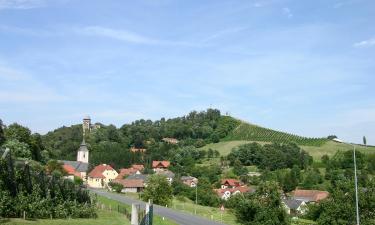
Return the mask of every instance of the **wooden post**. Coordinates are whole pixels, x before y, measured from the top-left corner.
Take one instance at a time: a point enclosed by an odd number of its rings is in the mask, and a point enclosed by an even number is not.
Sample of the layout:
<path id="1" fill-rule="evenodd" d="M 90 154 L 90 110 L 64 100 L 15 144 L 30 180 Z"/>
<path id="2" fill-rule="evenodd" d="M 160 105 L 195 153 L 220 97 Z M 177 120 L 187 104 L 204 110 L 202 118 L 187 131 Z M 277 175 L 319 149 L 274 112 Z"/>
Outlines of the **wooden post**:
<path id="1" fill-rule="evenodd" d="M 23 211 L 23 219 L 26 220 L 26 213 L 27 212 Z"/>

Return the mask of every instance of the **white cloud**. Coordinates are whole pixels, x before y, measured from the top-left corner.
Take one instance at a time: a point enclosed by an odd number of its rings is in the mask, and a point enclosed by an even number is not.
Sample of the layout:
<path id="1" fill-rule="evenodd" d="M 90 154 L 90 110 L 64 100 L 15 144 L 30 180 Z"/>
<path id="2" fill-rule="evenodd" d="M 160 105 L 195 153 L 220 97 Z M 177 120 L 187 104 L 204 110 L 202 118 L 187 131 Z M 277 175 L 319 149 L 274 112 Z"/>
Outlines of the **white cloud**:
<path id="1" fill-rule="evenodd" d="M 106 37 L 130 43 L 138 44 L 155 45 L 173 45 L 178 46 L 176 45 L 183 46 L 198 46 L 195 44 L 181 41 L 177 41 L 161 40 L 145 36 L 128 30 L 120 29 L 115 29 L 98 26 L 89 26 L 81 29 L 76 29 L 76 32 L 82 34 L 89 35 Z"/>
<path id="2" fill-rule="evenodd" d="M 0 0 L 0 10 L 3 9 L 28 9 L 42 7 L 47 2 L 44 0 Z"/>
<path id="3" fill-rule="evenodd" d="M 374 38 L 370 38 L 370 39 L 355 43 L 354 44 L 353 46 L 356 47 L 370 47 L 375 46 L 375 36 Z"/>
<path id="4" fill-rule="evenodd" d="M 289 18 L 292 18 L 293 16 L 292 12 L 291 12 L 290 8 L 286 7 L 285 6 L 282 10 L 284 15 L 285 15 Z"/>

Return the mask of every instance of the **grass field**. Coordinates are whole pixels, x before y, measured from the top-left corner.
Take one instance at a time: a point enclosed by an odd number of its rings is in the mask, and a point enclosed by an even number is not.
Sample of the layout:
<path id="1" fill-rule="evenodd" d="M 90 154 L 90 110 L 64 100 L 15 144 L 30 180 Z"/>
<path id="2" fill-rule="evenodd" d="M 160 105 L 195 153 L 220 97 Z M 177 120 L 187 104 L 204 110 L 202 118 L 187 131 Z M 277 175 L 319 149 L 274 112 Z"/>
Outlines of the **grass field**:
<path id="1" fill-rule="evenodd" d="M 197 206 L 190 200 L 185 201 L 187 202 L 182 202 L 174 198 L 172 206 L 170 208 L 181 211 L 193 214 L 195 214 L 195 206 L 196 208 L 196 215 L 204 217 L 208 219 L 213 220 L 218 222 L 222 222 L 226 224 L 234 225 L 238 225 L 240 224 L 236 222 L 236 219 L 233 213 L 227 210 L 225 210 L 221 217 L 221 212 L 219 208 L 197 205 Z"/>
<path id="2" fill-rule="evenodd" d="M 98 218 L 94 219 L 52 219 L 54 220 L 46 219 L 34 220 L 12 219 L 0 219 L 0 224 L 11 225 L 73 225 L 71 224 L 78 225 L 130 225 L 130 221 L 123 215 L 115 211 L 109 211 L 108 209 L 110 205 L 112 209 L 116 209 L 118 204 L 127 207 L 130 211 L 130 206 L 126 205 L 110 199 L 104 197 L 98 196 L 98 202 L 99 202 L 105 205 L 107 210 L 98 210 Z M 162 220 L 162 218 L 158 216 L 154 216 L 154 225 L 178 225 L 170 220 Z"/>
<path id="3" fill-rule="evenodd" d="M 314 159 L 316 161 L 320 161 L 321 157 L 326 154 L 329 156 L 333 155 L 338 151 L 352 150 L 353 148 L 352 146 L 345 144 L 331 141 L 327 141 L 326 143 L 321 146 L 301 146 L 301 148 L 308 152 Z M 219 151 L 221 155 L 225 156 L 229 154 L 233 148 L 237 147 L 241 145 L 254 142 L 252 141 L 221 141 L 223 142 L 209 144 L 201 148 L 207 150 L 210 148 Z M 358 145 L 357 144 L 356 148 L 363 153 L 375 153 L 375 147 L 366 147 Z M 261 144 L 265 144 L 268 142 L 256 142 Z"/>

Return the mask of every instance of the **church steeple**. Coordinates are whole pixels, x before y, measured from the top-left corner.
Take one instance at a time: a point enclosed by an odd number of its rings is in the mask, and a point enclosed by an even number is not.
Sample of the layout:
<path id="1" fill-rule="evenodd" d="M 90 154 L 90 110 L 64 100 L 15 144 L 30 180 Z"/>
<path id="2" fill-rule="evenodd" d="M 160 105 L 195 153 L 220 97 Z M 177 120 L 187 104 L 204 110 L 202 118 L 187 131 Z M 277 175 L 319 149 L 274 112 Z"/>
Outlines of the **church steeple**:
<path id="1" fill-rule="evenodd" d="M 85 142 L 85 141 L 84 137 L 83 140 L 78 150 L 77 155 L 77 161 L 87 163 L 89 162 L 89 152 L 87 146 Z"/>

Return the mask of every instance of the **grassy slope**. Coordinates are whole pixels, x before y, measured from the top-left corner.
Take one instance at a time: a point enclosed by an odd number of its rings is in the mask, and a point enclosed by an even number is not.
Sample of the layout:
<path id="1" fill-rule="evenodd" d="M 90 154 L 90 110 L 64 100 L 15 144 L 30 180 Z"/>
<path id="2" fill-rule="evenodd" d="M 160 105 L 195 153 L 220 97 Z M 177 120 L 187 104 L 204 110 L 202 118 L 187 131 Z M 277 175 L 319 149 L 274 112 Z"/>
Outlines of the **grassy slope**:
<path id="1" fill-rule="evenodd" d="M 98 219 L 56 219 L 52 220 L 46 219 L 34 220 L 12 219 L 0 219 L 0 224 L 13 225 L 69 225 L 73 224 L 82 225 L 130 225 L 130 221 L 123 215 L 114 211 L 102 210 L 98 210 Z M 116 209 L 118 204 L 126 206 L 130 211 L 130 206 L 125 205 L 116 201 L 99 196 L 98 197 L 98 201 L 101 203 L 106 205 L 108 209 L 110 204 L 112 209 Z M 158 216 L 154 216 L 154 225 L 175 225 L 177 224 L 169 220 L 162 220 L 162 218 Z"/>
<path id="2" fill-rule="evenodd" d="M 319 161 L 324 154 L 326 154 L 330 156 L 334 155 L 337 151 L 350 150 L 354 149 L 352 147 L 346 144 L 338 143 L 331 141 L 327 142 L 321 146 L 301 146 L 301 148 L 305 150 L 312 156 L 313 156 L 314 160 Z M 206 150 L 210 148 L 219 151 L 221 155 L 228 155 L 231 151 L 234 148 L 247 143 L 251 143 L 253 141 L 225 141 L 221 142 L 212 144 L 209 144 L 201 148 Z M 357 146 L 358 150 L 364 153 L 375 153 L 375 147 L 371 147 Z M 268 142 L 266 142 L 259 142 L 257 143 L 264 144 Z"/>

